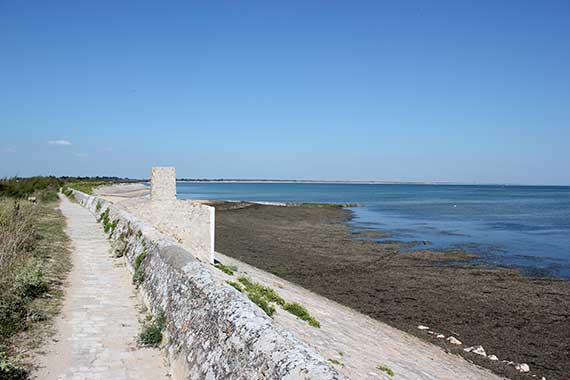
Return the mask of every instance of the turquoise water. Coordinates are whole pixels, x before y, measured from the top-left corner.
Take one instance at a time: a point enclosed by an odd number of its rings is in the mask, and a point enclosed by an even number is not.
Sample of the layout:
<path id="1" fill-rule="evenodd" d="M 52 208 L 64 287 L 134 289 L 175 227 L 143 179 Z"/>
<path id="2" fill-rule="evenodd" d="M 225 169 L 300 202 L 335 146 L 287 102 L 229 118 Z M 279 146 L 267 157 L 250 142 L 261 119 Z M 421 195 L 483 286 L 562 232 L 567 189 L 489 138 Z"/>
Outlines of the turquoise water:
<path id="1" fill-rule="evenodd" d="M 478 261 L 492 265 L 522 268 L 528 275 L 546 275 L 570 279 L 570 187 L 492 186 L 349 184 L 227 183 L 177 183 L 178 198 L 298 202 L 359 203 L 362 207 L 353 208 L 356 217 L 349 223 L 355 230 L 378 230 L 390 232 L 392 240 L 410 241 L 415 240 L 430 241 L 429 247 L 443 249 L 460 248 L 480 255 Z"/>

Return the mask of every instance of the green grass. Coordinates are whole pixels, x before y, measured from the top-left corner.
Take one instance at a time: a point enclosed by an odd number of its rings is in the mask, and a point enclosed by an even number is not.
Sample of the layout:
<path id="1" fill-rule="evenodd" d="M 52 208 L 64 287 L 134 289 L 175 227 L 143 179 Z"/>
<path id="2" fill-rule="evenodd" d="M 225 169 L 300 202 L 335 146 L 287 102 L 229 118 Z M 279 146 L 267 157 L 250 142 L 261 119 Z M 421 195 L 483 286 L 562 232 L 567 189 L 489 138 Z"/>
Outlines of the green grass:
<path id="1" fill-rule="evenodd" d="M 109 214 L 110 210 L 108 207 L 104 212 L 100 214 L 98 221 L 99 222 L 103 223 L 104 226 L 108 224 L 109 222 Z"/>
<path id="2" fill-rule="evenodd" d="M 66 186 L 73 189 L 77 190 L 89 195 L 93 194 L 93 190 L 99 186 L 108 185 L 112 183 L 110 182 L 92 181 L 82 181 L 80 182 L 72 182 L 66 183 Z"/>
<path id="3" fill-rule="evenodd" d="M 226 283 L 233 287 L 237 290 L 241 292 L 244 290 L 240 284 L 240 283 L 228 280 Z"/>
<path id="4" fill-rule="evenodd" d="M 274 306 L 269 303 L 276 303 L 280 305 L 284 304 L 285 302 L 273 289 L 261 285 L 261 284 L 254 282 L 247 277 L 239 277 L 238 280 L 243 286 L 243 290 L 251 301 L 261 308 L 268 316 L 272 316 L 276 311 Z"/>
<path id="5" fill-rule="evenodd" d="M 216 263 L 214 266 L 218 269 L 227 274 L 231 276 L 235 275 L 234 274 L 234 270 L 232 268 L 221 263 Z"/>
<path id="6" fill-rule="evenodd" d="M 251 293 L 247 293 L 249 299 L 255 304 L 263 310 L 268 316 L 272 316 L 275 312 L 275 307 L 269 304 L 268 300 L 258 293 Z"/>
<path id="7" fill-rule="evenodd" d="M 379 364 L 375 367 L 379 370 L 386 373 L 387 374 L 392 377 L 395 375 L 394 371 L 390 368 L 388 366 L 381 364 Z"/>
<path id="8" fill-rule="evenodd" d="M 258 283 L 252 281 L 247 277 L 239 277 L 238 281 L 243 284 L 247 293 L 254 293 L 258 294 L 269 302 L 274 302 L 281 306 L 285 304 L 285 300 L 276 293 L 272 288 L 264 286 Z"/>
<path id="9" fill-rule="evenodd" d="M 144 323 L 143 328 L 141 332 L 138 337 L 138 342 L 141 346 L 150 347 L 158 347 L 162 341 L 163 337 L 162 332 L 166 326 L 166 319 L 163 313 L 159 313 L 158 315 L 153 318 L 149 315 L 146 322 Z"/>
<path id="10" fill-rule="evenodd" d="M 276 311 L 275 307 L 271 304 L 276 304 L 281 306 L 287 311 L 303 320 L 308 322 L 311 326 L 319 328 L 320 324 L 315 318 L 311 316 L 307 310 L 301 305 L 297 303 L 287 303 L 276 291 L 269 287 L 260 284 L 251 280 L 249 277 L 242 276 L 238 278 L 239 283 L 231 281 L 227 281 L 227 283 L 247 295 L 249 299 L 266 312 L 267 315 L 272 316 Z"/>
<path id="11" fill-rule="evenodd" d="M 134 269 L 133 280 L 133 284 L 137 285 L 137 286 L 141 284 L 144 279 L 144 270 L 142 266 L 143 261 L 144 261 L 147 256 L 147 252 L 146 247 L 141 254 L 137 256 L 133 265 Z"/>
<path id="12" fill-rule="evenodd" d="M 116 219 L 112 221 L 109 226 L 109 232 L 108 230 L 109 236 L 110 239 L 114 233 L 115 230 L 118 225 L 119 221 L 120 220 Z"/>
<path id="13" fill-rule="evenodd" d="M 320 328 L 320 323 L 313 317 L 309 313 L 306 308 L 298 303 L 286 303 L 283 307 L 285 310 L 303 320 L 308 322 L 312 327 Z"/>
<path id="14" fill-rule="evenodd" d="M 327 360 L 333 364 L 343 367 L 344 367 L 344 364 L 335 359 L 331 358 L 330 358 Z"/>

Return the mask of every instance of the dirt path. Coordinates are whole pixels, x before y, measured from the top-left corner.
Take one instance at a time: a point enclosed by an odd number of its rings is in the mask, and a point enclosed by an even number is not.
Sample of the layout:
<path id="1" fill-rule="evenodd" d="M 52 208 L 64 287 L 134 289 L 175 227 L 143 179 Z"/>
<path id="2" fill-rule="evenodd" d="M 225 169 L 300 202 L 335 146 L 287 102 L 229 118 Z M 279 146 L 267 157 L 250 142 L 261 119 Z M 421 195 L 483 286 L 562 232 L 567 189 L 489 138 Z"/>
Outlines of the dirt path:
<path id="1" fill-rule="evenodd" d="M 72 252 L 73 268 L 70 275 L 61 317 L 57 321 L 57 334 L 50 345 L 46 347 L 47 354 L 40 359 L 40 368 L 35 378 L 45 380 L 71 380 L 140 379 L 159 380 L 168 378 L 164 357 L 157 349 L 142 349 L 136 347 L 136 337 L 140 330 L 139 320 L 142 316 L 137 310 L 138 300 L 128 271 L 124 266 L 122 259 L 111 259 L 110 254 L 110 245 L 100 225 L 96 223 L 94 216 L 82 207 L 62 196 L 61 209 L 67 221 L 67 232 L 72 242 Z"/>

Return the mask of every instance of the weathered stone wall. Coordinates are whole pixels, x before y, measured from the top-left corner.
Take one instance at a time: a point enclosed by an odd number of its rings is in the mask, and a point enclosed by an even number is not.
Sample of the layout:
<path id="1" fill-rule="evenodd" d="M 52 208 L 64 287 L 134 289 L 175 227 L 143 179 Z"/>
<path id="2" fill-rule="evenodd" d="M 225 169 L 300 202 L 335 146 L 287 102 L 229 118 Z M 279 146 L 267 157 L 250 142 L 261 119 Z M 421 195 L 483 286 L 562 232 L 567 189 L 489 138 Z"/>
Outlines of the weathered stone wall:
<path id="1" fill-rule="evenodd" d="M 152 226 L 124 210 L 99 198 L 74 191 L 75 198 L 98 217 L 108 209 L 110 221 L 116 221 L 116 228 L 110 233 L 111 237 L 125 244 L 125 256 L 128 267 L 133 271 L 137 257 L 144 257 L 138 271 L 143 271 L 139 288 L 147 305 L 155 313 L 163 312 L 167 320 L 167 333 L 168 351 L 174 379 L 241 379 L 245 380 L 270 379 L 346 379 L 327 362 L 310 348 L 287 332 L 275 326 L 269 317 L 243 295 L 228 285 L 214 278 L 205 264 L 195 259 L 174 239 L 160 232 Z"/>
<path id="2" fill-rule="evenodd" d="M 153 167 L 151 171 L 151 199 L 155 201 L 167 201 L 176 199 L 176 172 L 174 167 Z"/>

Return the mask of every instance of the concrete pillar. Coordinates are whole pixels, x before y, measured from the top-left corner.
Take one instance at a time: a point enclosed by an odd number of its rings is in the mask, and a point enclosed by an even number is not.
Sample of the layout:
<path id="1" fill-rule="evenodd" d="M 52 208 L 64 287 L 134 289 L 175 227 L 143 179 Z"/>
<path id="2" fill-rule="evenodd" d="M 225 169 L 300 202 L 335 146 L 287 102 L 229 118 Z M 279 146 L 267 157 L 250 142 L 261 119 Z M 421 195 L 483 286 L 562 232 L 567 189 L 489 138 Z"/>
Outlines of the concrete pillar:
<path id="1" fill-rule="evenodd" d="M 176 172 L 174 167 L 153 167 L 151 171 L 151 200 L 155 201 L 176 200 Z"/>

